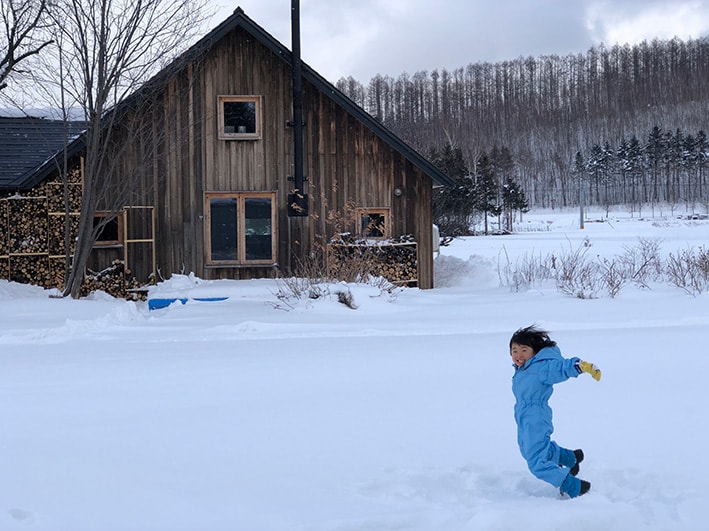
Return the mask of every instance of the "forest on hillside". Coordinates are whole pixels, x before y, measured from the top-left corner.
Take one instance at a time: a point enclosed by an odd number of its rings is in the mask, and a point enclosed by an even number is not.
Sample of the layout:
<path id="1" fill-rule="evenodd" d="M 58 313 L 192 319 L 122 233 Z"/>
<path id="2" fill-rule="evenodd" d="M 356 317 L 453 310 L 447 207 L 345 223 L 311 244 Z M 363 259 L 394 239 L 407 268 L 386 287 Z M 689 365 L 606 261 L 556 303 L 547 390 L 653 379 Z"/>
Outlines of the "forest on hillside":
<path id="1" fill-rule="evenodd" d="M 509 153 L 509 159 L 494 175 L 500 198 L 510 181 L 521 188 L 530 207 L 560 207 L 578 205 L 580 198 L 588 205 L 628 205 L 635 211 L 660 203 L 685 204 L 688 210 L 709 207 L 709 187 L 706 182 L 709 149 L 706 136 L 709 119 L 709 39 L 683 40 L 675 38 L 631 45 L 597 46 L 582 54 L 524 57 L 497 63 L 473 63 L 462 69 L 403 73 L 396 78 L 377 75 L 366 86 L 351 77 L 338 80 L 337 87 L 418 150 L 435 158 L 441 154 L 460 152 L 468 177 L 454 176 L 475 180 L 480 159 L 495 153 Z"/>

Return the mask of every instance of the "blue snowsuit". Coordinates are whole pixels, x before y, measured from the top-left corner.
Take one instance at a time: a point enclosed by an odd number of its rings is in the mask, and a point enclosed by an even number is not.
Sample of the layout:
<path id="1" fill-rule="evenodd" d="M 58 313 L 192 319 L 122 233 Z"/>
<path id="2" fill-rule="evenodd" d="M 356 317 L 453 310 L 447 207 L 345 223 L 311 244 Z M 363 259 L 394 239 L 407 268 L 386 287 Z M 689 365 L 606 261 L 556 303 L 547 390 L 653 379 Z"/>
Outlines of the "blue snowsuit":
<path id="1" fill-rule="evenodd" d="M 512 381 L 512 388 L 516 401 L 514 410 L 518 431 L 518 444 L 522 455 L 527 462 L 529 469 L 536 477 L 562 489 L 568 486 L 568 490 L 575 490 L 579 481 L 570 476 L 568 467 L 574 466 L 576 460 L 572 450 L 559 447 L 551 438 L 553 430 L 552 419 L 552 411 L 547 402 L 553 393 L 553 385 L 579 375 L 575 365 L 580 358 L 565 359 L 557 346 L 543 348 L 521 367 L 516 368 Z"/>

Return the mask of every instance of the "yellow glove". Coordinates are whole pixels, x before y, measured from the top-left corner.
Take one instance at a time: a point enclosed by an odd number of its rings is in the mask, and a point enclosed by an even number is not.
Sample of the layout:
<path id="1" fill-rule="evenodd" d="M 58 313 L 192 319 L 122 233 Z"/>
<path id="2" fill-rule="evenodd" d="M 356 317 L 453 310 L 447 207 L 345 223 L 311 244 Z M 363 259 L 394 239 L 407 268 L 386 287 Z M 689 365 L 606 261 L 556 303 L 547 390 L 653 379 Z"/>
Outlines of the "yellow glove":
<path id="1" fill-rule="evenodd" d="M 595 365 L 589 362 L 583 361 L 579 361 L 577 364 L 577 369 L 580 372 L 578 373 L 585 372 L 591 375 L 596 381 L 600 381 L 601 377 L 601 370 Z"/>

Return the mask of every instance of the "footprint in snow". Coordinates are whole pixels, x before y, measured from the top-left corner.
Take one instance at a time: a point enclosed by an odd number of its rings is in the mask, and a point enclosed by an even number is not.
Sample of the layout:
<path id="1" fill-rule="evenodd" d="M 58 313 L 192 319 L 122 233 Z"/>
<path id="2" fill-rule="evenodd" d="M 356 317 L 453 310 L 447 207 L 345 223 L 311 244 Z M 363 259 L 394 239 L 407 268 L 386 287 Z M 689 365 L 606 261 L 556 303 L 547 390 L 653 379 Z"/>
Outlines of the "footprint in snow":
<path id="1" fill-rule="evenodd" d="M 9 509 L 10 516 L 16 520 L 25 521 L 32 519 L 32 513 L 28 511 L 21 509 L 17 508 Z"/>

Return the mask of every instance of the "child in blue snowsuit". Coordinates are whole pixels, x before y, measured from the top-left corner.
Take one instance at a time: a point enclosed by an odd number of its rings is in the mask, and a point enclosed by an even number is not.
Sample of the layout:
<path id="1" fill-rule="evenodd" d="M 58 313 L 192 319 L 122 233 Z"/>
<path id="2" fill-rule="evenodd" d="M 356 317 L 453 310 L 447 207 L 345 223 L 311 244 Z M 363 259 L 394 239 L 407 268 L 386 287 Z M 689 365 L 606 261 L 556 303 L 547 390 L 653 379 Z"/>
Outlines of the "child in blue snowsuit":
<path id="1" fill-rule="evenodd" d="M 518 442 L 521 453 L 527 462 L 529 469 L 536 477 L 553 485 L 572 498 L 582 495 L 590 490 L 590 483 L 576 477 L 579 471 L 579 463 L 584 459 L 583 451 L 563 448 L 550 439 L 553 431 L 551 408 L 547 405 L 555 384 L 563 382 L 584 372 L 589 373 L 597 382 L 601 377 L 601 371 L 594 365 L 576 358 L 564 359 L 556 343 L 550 339 L 548 333 L 533 326 L 516 330 L 510 341 L 510 353 L 516 370 L 512 380 L 512 388 L 516 401 L 514 410 L 518 431 Z"/>

